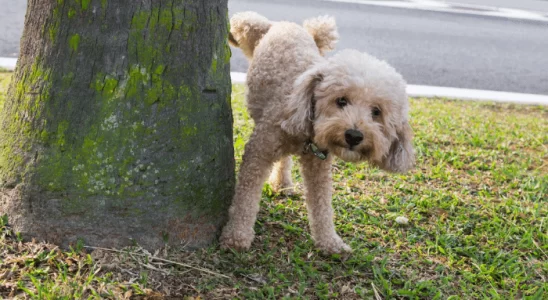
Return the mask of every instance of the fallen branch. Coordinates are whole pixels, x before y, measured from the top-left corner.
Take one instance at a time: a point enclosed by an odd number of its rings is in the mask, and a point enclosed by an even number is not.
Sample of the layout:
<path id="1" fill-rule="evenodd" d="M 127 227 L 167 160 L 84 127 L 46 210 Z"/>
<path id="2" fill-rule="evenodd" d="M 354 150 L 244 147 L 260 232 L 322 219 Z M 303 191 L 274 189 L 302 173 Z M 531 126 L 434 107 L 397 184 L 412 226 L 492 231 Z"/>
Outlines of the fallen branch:
<path id="1" fill-rule="evenodd" d="M 161 258 L 146 254 L 132 253 L 132 254 L 141 256 L 145 256 L 152 260 L 154 260 L 168 263 L 181 266 L 187 268 L 214 275 L 217 276 L 225 278 L 230 279 L 230 277 L 210 270 L 192 266 L 187 264 L 182 263 Z M 84 246 L 84 248 L 108 251 L 120 253 L 127 253 L 127 251 L 125 251 L 114 249 L 104 248 L 100 247 Z"/>

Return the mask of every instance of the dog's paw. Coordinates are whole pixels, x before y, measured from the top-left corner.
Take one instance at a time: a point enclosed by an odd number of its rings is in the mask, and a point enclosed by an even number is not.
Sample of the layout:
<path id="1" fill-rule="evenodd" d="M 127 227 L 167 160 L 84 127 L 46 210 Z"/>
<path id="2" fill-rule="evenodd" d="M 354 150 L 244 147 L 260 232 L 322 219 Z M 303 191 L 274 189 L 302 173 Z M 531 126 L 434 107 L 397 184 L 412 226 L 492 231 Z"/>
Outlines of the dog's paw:
<path id="1" fill-rule="evenodd" d="M 235 230 L 226 226 L 223 231 L 220 238 L 220 244 L 222 249 L 231 249 L 239 251 L 243 251 L 249 249 L 254 238 L 254 234 L 252 230 L 248 232 L 246 231 Z"/>
<path id="2" fill-rule="evenodd" d="M 323 239 L 315 243 L 315 246 L 320 249 L 323 253 L 328 254 L 337 254 L 350 253 L 352 252 L 352 248 L 345 243 L 344 243 L 340 237 L 337 236 L 329 239 Z"/>

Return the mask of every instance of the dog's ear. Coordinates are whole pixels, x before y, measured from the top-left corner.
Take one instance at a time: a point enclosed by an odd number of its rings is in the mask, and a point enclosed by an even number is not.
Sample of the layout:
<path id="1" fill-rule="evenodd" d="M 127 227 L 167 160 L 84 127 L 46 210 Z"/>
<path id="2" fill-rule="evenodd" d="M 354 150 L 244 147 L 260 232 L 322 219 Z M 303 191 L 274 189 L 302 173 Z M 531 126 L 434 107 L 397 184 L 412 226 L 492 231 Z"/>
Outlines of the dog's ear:
<path id="1" fill-rule="evenodd" d="M 398 172 L 402 173 L 411 169 L 415 163 L 415 155 L 412 142 L 413 133 L 408 121 L 404 121 L 396 130 L 397 135 L 397 139 L 392 142 L 388 154 L 384 157 L 380 167 L 385 170 L 392 172 Z"/>
<path id="2" fill-rule="evenodd" d="M 292 93 L 290 95 L 284 110 L 283 120 L 281 124 L 281 128 L 290 135 L 309 137 L 312 135 L 312 123 L 314 119 L 314 90 L 316 86 L 323 78 L 320 72 L 315 67 L 299 76 L 295 82 Z"/>

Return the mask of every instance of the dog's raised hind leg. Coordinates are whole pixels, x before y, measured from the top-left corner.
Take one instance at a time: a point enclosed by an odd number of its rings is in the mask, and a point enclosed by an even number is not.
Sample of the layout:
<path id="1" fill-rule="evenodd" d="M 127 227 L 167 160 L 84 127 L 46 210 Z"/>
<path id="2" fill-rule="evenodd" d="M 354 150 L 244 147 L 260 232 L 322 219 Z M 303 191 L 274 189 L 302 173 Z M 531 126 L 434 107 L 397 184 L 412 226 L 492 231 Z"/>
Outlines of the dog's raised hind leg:
<path id="1" fill-rule="evenodd" d="M 275 192 L 287 195 L 292 195 L 294 192 L 294 188 L 291 171 L 292 167 L 292 160 L 291 156 L 286 156 L 281 159 L 275 163 L 269 178 L 269 182 L 272 188 Z"/>

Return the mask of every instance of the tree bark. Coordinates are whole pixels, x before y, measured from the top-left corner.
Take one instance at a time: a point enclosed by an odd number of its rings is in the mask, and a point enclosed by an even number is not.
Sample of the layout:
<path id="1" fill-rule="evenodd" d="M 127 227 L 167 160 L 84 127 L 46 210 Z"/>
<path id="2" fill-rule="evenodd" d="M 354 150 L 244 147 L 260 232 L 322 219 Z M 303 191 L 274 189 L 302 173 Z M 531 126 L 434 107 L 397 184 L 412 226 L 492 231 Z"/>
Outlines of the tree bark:
<path id="1" fill-rule="evenodd" d="M 8 215 L 11 225 L 26 238 L 34 237 L 66 246 L 81 239 L 88 245 L 119 247 L 136 243 L 151 249 L 170 243 L 201 247 L 216 238 L 219 227 L 223 225 L 233 191 L 234 169 L 230 91 L 227 0 L 118 0 L 29 0 L 19 60 L 0 118 L 0 213 Z"/>

